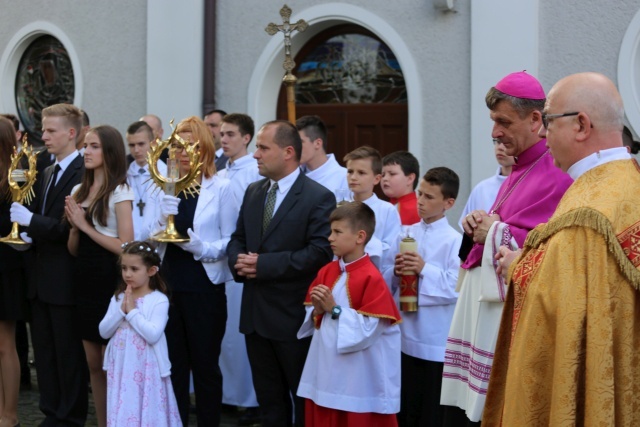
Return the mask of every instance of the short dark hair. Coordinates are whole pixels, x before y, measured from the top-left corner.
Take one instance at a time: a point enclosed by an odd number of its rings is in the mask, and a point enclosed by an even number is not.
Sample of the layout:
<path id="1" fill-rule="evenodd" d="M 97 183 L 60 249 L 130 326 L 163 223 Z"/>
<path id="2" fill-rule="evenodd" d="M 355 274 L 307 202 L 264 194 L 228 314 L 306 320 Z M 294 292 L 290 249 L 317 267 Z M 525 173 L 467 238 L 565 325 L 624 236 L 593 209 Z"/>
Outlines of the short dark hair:
<path id="1" fill-rule="evenodd" d="M 136 121 L 129 125 L 126 132 L 129 135 L 133 135 L 141 131 L 146 132 L 150 143 L 154 138 L 153 131 L 151 127 L 147 123 L 143 121 Z"/>
<path id="2" fill-rule="evenodd" d="M 374 212 L 367 204 L 356 201 L 343 203 L 332 212 L 329 219 L 331 223 L 335 221 L 346 221 L 353 232 L 357 232 L 363 230 L 366 234 L 365 245 L 369 242 L 375 230 L 376 221 Z"/>
<path id="3" fill-rule="evenodd" d="M 521 119 L 523 119 L 529 114 L 534 111 L 542 111 L 545 105 L 546 99 L 537 100 L 531 99 L 518 98 L 504 93 L 494 87 L 493 87 L 486 93 L 485 101 L 488 108 L 493 111 L 501 101 L 507 101 L 518 114 Z"/>
<path id="4" fill-rule="evenodd" d="M 419 163 L 416 157 L 407 151 L 396 151 L 384 157 L 382 161 L 383 166 L 392 165 L 399 165 L 404 175 L 407 176 L 413 173 L 415 177 L 413 184 L 413 189 L 415 190 L 417 186 L 419 178 Z"/>
<path id="5" fill-rule="evenodd" d="M 423 177 L 423 178 L 427 183 L 440 186 L 444 198 L 451 198 L 456 199 L 459 191 L 459 177 L 454 171 L 446 167 L 436 167 L 428 170 Z"/>
<path id="6" fill-rule="evenodd" d="M 88 115 L 85 110 L 81 109 L 82 121 L 82 127 L 90 126 L 90 120 Z"/>
<path id="7" fill-rule="evenodd" d="M 285 148 L 289 146 L 293 147 L 298 162 L 300 161 L 302 148 L 302 142 L 298 131 L 296 127 L 288 121 L 284 120 L 275 120 L 265 123 L 262 127 L 263 130 L 269 126 L 276 126 L 276 130 L 274 136 L 274 142 L 281 148 Z"/>
<path id="8" fill-rule="evenodd" d="M 324 152 L 327 153 L 327 128 L 325 124 L 319 116 L 315 115 L 308 115 L 299 118 L 296 122 L 296 126 L 299 131 L 304 131 L 306 135 L 309 139 L 313 141 L 317 139 L 321 139 Z"/>
<path id="9" fill-rule="evenodd" d="M 355 149 L 344 156 L 343 160 L 345 163 L 351 160 L 364 159 L 370 159 L 372 167 L 373 172 L 377 175 L 382 173 L 382 159 L 380 154 L 378 150 L 372 147 L 368 146 L 363 146 Z"/>
<path id="10" fill-rule="evenodd" d="M 238 126 L 239 131 L 242 136 L 249 134 L 251 138 L 250 138 L 249 142 L 252 140 L 255 133 L 255 127 L 253 119 L 249 116 L 245 114 L 239 113 L 233 113 L 229 114 L 225 114 L 222 118 L 221 123 L 225 123 L 232 124 Z"/>
<path id="11" fill-rule="evenodd" d="M 227 112 L 223 110 L 219 109 L 213 109 L 204 114 L 203 118 L 204 117 L 205 117 L 215 113 L 219 114 L 222 118 L 223 117 L 227 115 Z"/>
<path id="12" fill-rule="evenodd" d="M 12 122 L 15 131 L 19 131 L 20 129 L 20 123 L 18 118 L 13 114 L 8 113 L 4 114 L 0 114 L 0 117 L 3 117 L 7 119 Z"/>

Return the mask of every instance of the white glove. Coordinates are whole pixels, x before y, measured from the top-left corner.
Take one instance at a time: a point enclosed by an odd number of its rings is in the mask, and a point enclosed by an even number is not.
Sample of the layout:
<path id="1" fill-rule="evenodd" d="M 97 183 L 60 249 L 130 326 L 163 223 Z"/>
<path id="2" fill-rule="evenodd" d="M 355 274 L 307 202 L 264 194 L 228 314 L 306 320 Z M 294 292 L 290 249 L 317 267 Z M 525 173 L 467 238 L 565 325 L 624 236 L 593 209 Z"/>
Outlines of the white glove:
<path id="1" fill-rule="evenodd" d="M 184 250 L 189 252 L 193 254 L 195 259 L 198 260 L 202 257 L 204 248 L 204 243 L 194 231 L 190 227 L 187 231 L 190 238 L 190 242 L 178 243 L 175 244 L 180 247 Z"/>
<path id="2" fill-rule="evenodd" d="M 180 200 L 178 197 L 165 194 L 160 200 L 160 216 L 159 220 L 161 224 L 166 224 L 167 218 L 170 215 L 178 215 L 178 207 Z"/>
<path id="3" fill-rule="evenodd" d="M 29 226 L 33 215 L 34 214 L 25 207 L 17 202 L 13 202 L 10 209 L 10 218 L 12 222 L 16 222 L 22 226 Z"/>

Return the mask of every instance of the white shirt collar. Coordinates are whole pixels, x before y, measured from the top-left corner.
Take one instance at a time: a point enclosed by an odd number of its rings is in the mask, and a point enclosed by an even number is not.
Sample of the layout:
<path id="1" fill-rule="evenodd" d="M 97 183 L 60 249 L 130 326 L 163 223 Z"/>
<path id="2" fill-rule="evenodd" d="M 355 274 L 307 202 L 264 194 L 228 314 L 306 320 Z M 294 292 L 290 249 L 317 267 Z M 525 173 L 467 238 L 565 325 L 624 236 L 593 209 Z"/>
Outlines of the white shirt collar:
<path id="1" fill-rule="evenodd" d="M 80 155 L 78 151 L 74 150 L 73 152 L 68 155 L 62 160 L 59 163 L 56 159 L 55 165 L 56 164 L 60 165 L 60 168 L 63 173 L 69 165 Z"/>
<path id="2" fill-rule="evenodd" d="M 223 154 L 223 150 L 224 149 L 220 148 L 216 150 L 215 154 L 216 158 L 218 158 L 222 156 Z"/>
<path id="3" fill-rule="evenodd" d="M 448 221 L 445 215 L 444 217 L 433 222 L 428 224 L 424 222 L 425 221 L 421 219 L 420 223 L 422 228 L 426 230 L 431 229 L 436 229 L 448 226 Z"/>
<path id="4" fill-rule="evenodd" d="M 367 254 L 366 252 L 364 255 L 357 259 L 351 262 L 347 263 L 345 263 L 342 257 L 338 259 L 341 272 L 344 272 L 347 266 L 353 263 L 358 261 L 368 255 Z"/>
<path id="5" fill-rule="evenodd" d="M 300 170 L 297 166 L 292 173 L 277 181 L 278 185 L 278 191 L 282 194 L 286 194 L 294 183 L 300 174 Z M 270 188 L 276 181 L 270 179 Z"/>
<path id="6" fill-rule="evenodd" d="M 139 171 L 142 167 L 143 170 L 144 168 L 145 174 L 148 173 L 148 164 L 145 164 L 145 166 L 141 166 L 137 164 L 134 159 L 134 161 L 129 165 L 128 173 L 129 175 L 134 176 L 140 175 Z"/>
<path id="7" fill-rule="evenodd" d="M 226 168 L 230 170 L 241 169 L 251 163 L 253 163 L 256 161 L 253 157 L 253 153 L 249 153 L 237 159 L 233 162 L 229 159 L 226 164 Z"/>
<path id="8" fill-rule="evenodd" d="M 627 152 L 626 147 L 617 147 L 612 149 L 601 150 L 586 157 L 573 164 L 567 171 L 567 172 L 575 182 L 582 174 L 596 167 L 612 161 L 621 160 L 626 160 L 631 159 L 631 155 Z"/>

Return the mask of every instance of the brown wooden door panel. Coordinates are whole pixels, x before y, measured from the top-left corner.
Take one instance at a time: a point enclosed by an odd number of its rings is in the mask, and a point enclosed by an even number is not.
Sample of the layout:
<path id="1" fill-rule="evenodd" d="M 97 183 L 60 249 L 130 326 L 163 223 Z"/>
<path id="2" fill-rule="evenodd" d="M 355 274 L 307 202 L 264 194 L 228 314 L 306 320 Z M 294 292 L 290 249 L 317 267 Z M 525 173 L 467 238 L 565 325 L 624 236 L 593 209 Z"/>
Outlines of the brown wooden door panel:
<path id="1" fill-rule="evenodd" d="M 379 150 L 383 156 L 398 150 L 408 150 L 408 117 L 406 104 L 322 104 L 308 105 L 297 105 L 296 116 L 300 117 L 307 115 L 319 115 L 328 127 L 328 151 L 334 153 L 337 160 L 342 164 L 343 157 L 350 151 L 362 145 L 369 145 Z M 278 109 L 280 119 L 286 119 L 286 109 Z"/>

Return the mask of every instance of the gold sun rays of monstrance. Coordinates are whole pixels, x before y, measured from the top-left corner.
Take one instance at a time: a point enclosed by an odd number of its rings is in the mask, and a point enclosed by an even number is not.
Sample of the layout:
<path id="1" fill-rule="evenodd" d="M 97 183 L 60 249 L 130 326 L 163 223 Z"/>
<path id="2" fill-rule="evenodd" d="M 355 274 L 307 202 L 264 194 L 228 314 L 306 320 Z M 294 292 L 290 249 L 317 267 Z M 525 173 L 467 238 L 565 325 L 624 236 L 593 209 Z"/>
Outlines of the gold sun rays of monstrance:
<path id="1" fill-rule="evenodd" d="M 165 140 L 157 139 L 155 143 L 151 148 L 147 156 L 151 179 L 165 194 L 177 196 L 182 192 L 188 197 L 199 193 L 199 188 L 197 180 L 200 175 L 203 164 L 200 160 L 199 141 L 186 141 L 178 135 L 177 128 L 173 128 L 173 119 L 169 122 L 173 130 L 171 136 Z M 165 230 L 153 236 L 152 240 L 160 242 L 188 242 L 190 238 L 179 233 L 175 228 L 174 216 L 169 214 Z M 177 150 L 184 150 L 189 158 L 189 172 L 180 177 L 180 169 L 175 156 Z M 158 170 L 157 163 L 163 151 L 169 148 L 169 157 L 167 163 L 167 177 L 163 176 Z"/>
<path id="2" fill-rule="evenodd" d="M 11 164 L 8 171 L 8 182 L 12 201 L 22 204 L 29 204 L 35 195 L 33 188 L 36 178 L 37 173 L 36 164 L 36 158 L 37 154 L 28 143 L 27 138 L 27 134 L 25 133 L 22 140 L 22 149 L 19 153 L 16 146 L 14 152 L 11 156 Z M 0 239 L 0 242 L 9 244 L 20 245 L 28 244 L 19 236 L 19 224 L 13 221 L 11 231 L 9 235 Z M 28 161 L 28 169 L 24 169 L 20 168 L 23 157 L 26 157 Z"/>

